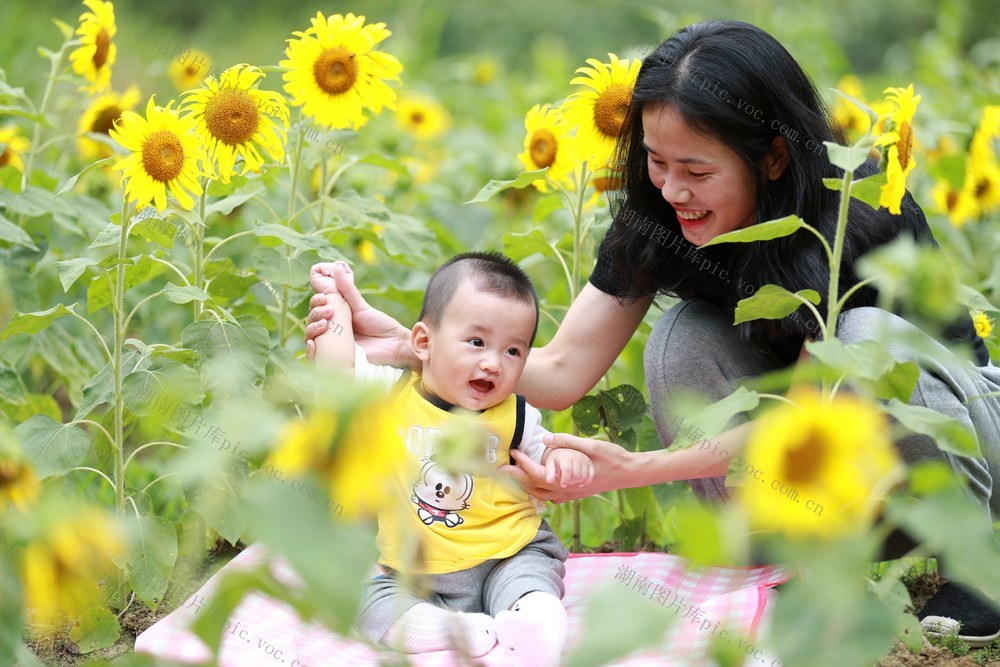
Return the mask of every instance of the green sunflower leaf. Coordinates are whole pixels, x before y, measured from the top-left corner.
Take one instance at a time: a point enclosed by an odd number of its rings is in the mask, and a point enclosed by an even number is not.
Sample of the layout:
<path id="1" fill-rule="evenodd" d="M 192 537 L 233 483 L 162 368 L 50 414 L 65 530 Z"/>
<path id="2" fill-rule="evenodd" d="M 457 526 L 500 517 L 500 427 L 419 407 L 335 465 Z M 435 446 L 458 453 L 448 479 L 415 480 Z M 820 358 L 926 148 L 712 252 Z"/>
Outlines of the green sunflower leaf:
<path id="1" fill-rule="evenodd" d="M 527 187 L 537 180 L 545 180 L 548 171 L 547 168 L 538 170 L 525 171 L 518 175 L 515 179 L 509 180 L 491 180 L 471 199 L 464 203 L 468 204 L 484 202 L 487 201 L 497 194 L 505 190 L 512 188 L 518 189 Z"/>
<path id="2" fill-rule="evenodd" d="M 818 304 L 821 299 L 819 294 L 813 290 L 801 290 L 795 293 L 777 285 L 769 284 L 763 286 L 752 296 L 741 300 L 737 305 L 735 312 L 734 324 L 760 319 L 781 319 L 791 314 L 804 305 L 802 301 L 804 299 L 814 304 Z"/>
<path id="3" fill-rule="evenodd" d="M 743 243 L 770 240 L 790 235 L 807 226 L 797 215 L 790 215 L 782 218 L 752 225 L 748 227 L 716 236 L 700 247 L 706 247 L 723 243 L 738 242 Z"/>

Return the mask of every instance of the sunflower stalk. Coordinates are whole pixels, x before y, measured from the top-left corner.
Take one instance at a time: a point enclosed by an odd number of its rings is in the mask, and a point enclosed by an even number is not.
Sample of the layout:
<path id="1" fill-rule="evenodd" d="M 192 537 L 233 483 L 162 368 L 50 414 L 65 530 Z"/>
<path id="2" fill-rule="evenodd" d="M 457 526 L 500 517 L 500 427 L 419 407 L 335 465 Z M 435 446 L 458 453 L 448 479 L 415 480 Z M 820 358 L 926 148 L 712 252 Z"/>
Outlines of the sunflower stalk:
<path id="1" fill-rule="evenodd" d="M 853 175 L 849 169 L 845 169 L 842 181 L 841 197 L 835 234 L 828 290 L 827 305 L 828 309 L 824 336 L 831 338 L 836 338 L 836 328 L 839 315 L 842 305 L 839 294 L 839 284 L 843 250 L 846 233 L 850 200 L 850 193 Z M 824 400 L 832 400 L 833 392 L 829 379 L 824 379 L 822 385 Z"/>
<path id="2" fill-rule="evenodd" d="M 570 278 L 569 292 L 571 304 L 576 299 L 579 289 L 582 248 L 582 222 L 586 190 L 589 180 L 589 174 L 586 162 L 582 162 L 577 174 L 577 190 L 578 194 L 575 205 L 570 209 L 573 216 L 573 249 L 572 274 Z M 582 498 L 572 501 L 572 534 L 573 550 L 577 552 L 582 551 L 581 528 L 581 518 Z M 573 422 L 571 431 L 574 436 L 579 436 L 579 427 Z"/>
<path id="3" fill-rule="evenodd" d="M 203 246 L 204 232 L 207 228 L 205 217 L 208 183 L 208 179 L 203 179 L 202 186 L 202 192 L 199 199 L 199 224 L 195 226 L 194 232 L 193 253 L 194 286 L 198 289 L 204 289 L 203 283 L 204 263 L 205 256 Z M 203 303 L 197 299 L 193 299 L 193 316 L 195 323 L 199 320 L 203 310 Z"/>
<path id="4" fill-rule="evenodd" d="M 291 228 L 295 212 L 295 202 L 299 170 L 303 145 L 303 132 L 298 132 L 294 152 L 292 159 L 289 200 L 286 223 Z M 289 297 L 288 286 L 284 285 L 282 289 L 282 298 L 279 306 L 280 310 L 278 326 L 279 330 L 278 345 L 283 345 L 287 338 L 289 333 L 287 321 L 287 306 Z M 288 252 L 288 246 L 283 246 L 286 257 Z"/>
<path id="5" fill-rule="evenodd" d="M 127 196 L 123 196 L 123 203 L 121 217 L 121 232 L 119 240 L 118 259 L 113 304 L 114 327 L 113 354 L 114 410 L 114 438 L 112 445 L 114 452 L 114 473 L 113 478 L 116 497 L 116 512 L 119 517 L 124 516 L 125 504 L 125 480 L 123 422 L 124 413 L 122 360 L 125 335 L 125 321 L 124 302 L 127 243 L 129 229 L 128 220 L 129 207 Z M 124 605 L 127 581 L 124 571 L 117 570 L 118 585 L 115 590 L 113 603 L 120 608 Z"/>
<path id="6" fill-rule="evenodd" d="M 50 58 L 51 66 L 41 104 L 38 111 L 34 126 L 31 144 L 22 176 L 22 192 L 27 187 L 41 135 L 41 125 L 44 119 L 64 55 L 67 47 L 77 42 L 73 40 L 65 40 L 59 50 Z"/>

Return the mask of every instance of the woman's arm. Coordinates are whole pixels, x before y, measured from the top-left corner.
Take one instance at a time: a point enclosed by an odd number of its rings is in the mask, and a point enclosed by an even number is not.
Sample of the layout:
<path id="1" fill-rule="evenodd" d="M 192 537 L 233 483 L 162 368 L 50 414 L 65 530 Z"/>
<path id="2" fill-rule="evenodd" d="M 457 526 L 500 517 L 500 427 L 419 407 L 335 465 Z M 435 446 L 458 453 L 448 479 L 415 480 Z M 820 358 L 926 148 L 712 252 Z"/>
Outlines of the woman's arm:
<path id="1" fill-rule="evenodd" d="M 545 442 L 550 447 L 568 447 L 586 454 L 594 464 L 595 470 L 593 481 L 586 485 L 562 488 L 558 481 L 550 483 L 546 481 L 545 468 L 514 448 L 510 452 L 517 466 L 503 466 L 501 470 L 519 480 L 530 494 L 540 499 L 559 503 L 611 490 L 633 488 L 667 482 L 725 475 L 730 461 L 735 453 L 742 449 L 751 427 L 750 421 L 718 435 L 709 447 L 694 446 L 688 449 L 631 452 L 613 443 L 559 433 L 547 435 Z"/>
<path id="2" fill-rule="evenodd" d="M 545 346 L 531 351 L 517 389 L 533 406 L 559 410 L 567 408 L 589 391 L 610 367 L 634 333 L 652 302 L 652 296 L 621 305 L 618 299 L 601 291 L 588 283 L 574 300 L 553 339 Z"/>

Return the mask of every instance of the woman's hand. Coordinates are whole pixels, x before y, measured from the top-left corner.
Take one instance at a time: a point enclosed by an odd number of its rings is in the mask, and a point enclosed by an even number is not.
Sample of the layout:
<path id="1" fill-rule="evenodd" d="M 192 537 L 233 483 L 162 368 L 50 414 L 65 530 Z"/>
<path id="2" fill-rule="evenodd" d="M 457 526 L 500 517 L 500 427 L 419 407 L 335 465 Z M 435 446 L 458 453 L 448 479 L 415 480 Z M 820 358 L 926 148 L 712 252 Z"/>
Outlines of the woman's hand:
<path id="1" fill-rule="evenodd" d="M 332 264 L 315 265 L 311 271 L 311 281 L 314 287 L 321 283 L 323 288 L 335 287 L 345 299 L 352 310 L 355 341 L 364 349 L 369 361 L 376 364 L 388 364 L 413 367 L 416 363 L 409 346 L 410 332 L 394 319 L 366 302 L 355 285 L 350 267 L 346 263 L 339 262 Z M 329 305 L 326 294 L 315 294 L 310 301 L 310 309 L 305 332 L 307 356 L 311 361 L 315 356 L 315 338 L 326 330 L 333 317 L 333 307 Z"/>
<path id="2" fill-rule="evenodd" d="M 551 448 L 571 448 L 588 456 L 594 465 L 594 479 L 587 484 L 562 488 L 559 480 L 546 481 L 546 468 L 517 449 L 509 450 L 517 465 L 504 465 L 499 469 L 521 482 L 530 494 L 540 499 L 559 503 L 589 496 L 605 491 L 644 485 L 631 472 L 636 455 L 613 443 L 565 434 L 559 433 L 544 435 L 544 443 Z"/>

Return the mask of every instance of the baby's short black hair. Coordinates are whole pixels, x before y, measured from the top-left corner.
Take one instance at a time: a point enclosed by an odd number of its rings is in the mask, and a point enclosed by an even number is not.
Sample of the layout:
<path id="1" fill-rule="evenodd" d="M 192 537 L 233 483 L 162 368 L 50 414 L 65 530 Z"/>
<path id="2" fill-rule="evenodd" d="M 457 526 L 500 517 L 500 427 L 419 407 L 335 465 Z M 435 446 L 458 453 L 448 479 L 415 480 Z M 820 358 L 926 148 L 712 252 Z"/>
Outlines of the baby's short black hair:
<path id="1" fill-rule="evenodd" d="M 539 312 L 538 297 L 529 277 L 515 262 L 499 252 L 470 252 L 460 254 L 448 260 L 437 269 L 428 282 L 419 319 L 432 327 L 439 324 L 446 308 L 460 284 L 467 279 L 472 280 L 477 290 L 534 304 L 535 310 L 535 326 L 528 345 L 533 344 L 538 326 Z"/>

